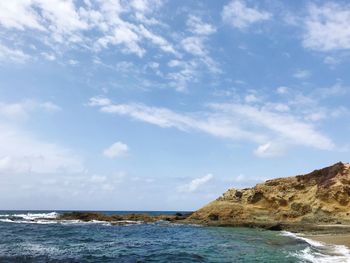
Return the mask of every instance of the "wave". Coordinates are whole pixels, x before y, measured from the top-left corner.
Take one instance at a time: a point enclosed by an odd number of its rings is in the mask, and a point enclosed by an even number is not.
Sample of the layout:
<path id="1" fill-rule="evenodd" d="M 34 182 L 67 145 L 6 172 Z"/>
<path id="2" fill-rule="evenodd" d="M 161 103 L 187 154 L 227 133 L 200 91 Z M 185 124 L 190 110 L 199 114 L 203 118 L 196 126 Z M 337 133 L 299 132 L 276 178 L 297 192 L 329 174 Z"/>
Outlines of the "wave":
<path id="1" fill-rule="evenodd" d="M 308 262 L 323 263 L 330 263 L 328 262 L 337 263 L 350 263 L 350 249 L 343 245 L 336 245 L 328 244 L 303 237 L 287 231 L 281 231 L 281 235 L 300 240 L 308 244 L 308 247 L 300 251 L 292 254 L 299 258 Z"/>
<path id="2" fill-rule="evenodd" d="M 33 213 L 5 214 L 0 214 L 0 222 L 11 223 L 27 223 L 46 224 L 50 224 L 55 223 L 55 219 L 57 218 L 59 214 L 55 212 L 51 212 L 47 213 Z"/>
<path id="3" fill-rule="evenodd" d="M 124 220 L 116 221 L 105 221 L 93 220 L 89 221 L 75 220 L 58 220 L 59 213 L 55 212 L 48 213 L 37 213 L 5 214 L 0 214 L 0 222 L 6 223 L 29 224 L 52 224 L 73 225 L 98 224 L 106 226 L 117 225 L 121 225 L 126 226 L 143 224 L 145 222 L 141 221 Z"/>

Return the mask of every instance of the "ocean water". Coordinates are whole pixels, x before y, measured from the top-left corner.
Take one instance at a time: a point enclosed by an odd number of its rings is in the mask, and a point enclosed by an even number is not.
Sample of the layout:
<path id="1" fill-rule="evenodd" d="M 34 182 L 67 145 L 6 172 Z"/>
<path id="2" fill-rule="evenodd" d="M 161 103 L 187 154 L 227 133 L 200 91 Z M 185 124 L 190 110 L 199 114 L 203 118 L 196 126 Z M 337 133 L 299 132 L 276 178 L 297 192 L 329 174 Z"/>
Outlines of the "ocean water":
<path id="1" fill-rule="evenodd" d="M 0 262 L 158 262 L 262 262 L 350 262 L 350 252 L 346 247 L 329 245 L 303 238 L 288 232 L 281 232 L 244 228 L 214 227 L 207 227 L 192 225 L 184 225 L 161 222 L 144 224 L 140 222 L 134 222 L 121 226 L 112 225 L 106 222 L 95 221 L 86 223 L 78 221 L 60 221 L 54 220 L 60 212 L 34 211 L 0 211 Z M 126 212 L 105 212 L 109 213 L 128 213 Z M 175 212 L 167 212 L 171 215 Z"/>

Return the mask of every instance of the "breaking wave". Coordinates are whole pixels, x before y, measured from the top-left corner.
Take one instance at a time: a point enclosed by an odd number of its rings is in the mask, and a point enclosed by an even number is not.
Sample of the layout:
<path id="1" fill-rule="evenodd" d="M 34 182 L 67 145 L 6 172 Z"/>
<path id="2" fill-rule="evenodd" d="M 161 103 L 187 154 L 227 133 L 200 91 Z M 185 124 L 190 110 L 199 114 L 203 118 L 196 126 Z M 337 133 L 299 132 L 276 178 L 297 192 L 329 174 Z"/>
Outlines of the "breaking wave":
<path id="1" fill-rule="evenodd" d="M 89 221 L 75 220 L 57 220 L 60 214 L 56 212 L 50 212 L 48 213 L 28 213 L 0 214 L 0 222 L 8 223 L 27 224 L 59 224 L 66 225 L 79 224 L 77 225 L 84 224 L 99 224 L 107 226 L 114 225 L 121 225 L 125 226 L 138 224 L 142 224 L 142 221 L 137 221 L 125 220 L 109 222 L 105 221 L 93 220 Z"/>
<path id="2" fill-rule="evenodd" d="M 294 257 L 295 256 L 299 258 L 304 261 L 310 262 L 321 263 L 330 263 L 328 262 L 337 263 L 350 263 L 350 249 L 343 245 L 336 245 L 328 244 L 303 237 L 287 231 L 281 231 L 281 235 L 293 238 L 304 242 L 308 244 L 308 246 L 302 250 L 298 252 L 292 253 Z"/>

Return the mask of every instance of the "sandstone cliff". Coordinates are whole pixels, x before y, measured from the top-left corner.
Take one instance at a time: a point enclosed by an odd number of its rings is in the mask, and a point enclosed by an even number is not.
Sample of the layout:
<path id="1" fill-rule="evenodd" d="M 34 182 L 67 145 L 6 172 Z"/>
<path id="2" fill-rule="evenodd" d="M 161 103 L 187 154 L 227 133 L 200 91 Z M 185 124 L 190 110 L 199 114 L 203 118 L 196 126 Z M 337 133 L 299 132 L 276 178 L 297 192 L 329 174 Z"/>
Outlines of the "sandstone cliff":
<path id="1" fill-rule="evenodd" d="M 260 226 L 273 225 L 277 223 L 288 224 L 350 224 L 350 164 L 345 164 L 340 162 L 328 167 L 314 171 L 308 174 L 269 180 L 252 188 L 240 189 L 230 189 L 217 199 L 192 214 L 189 218 L 190 221 L 212 225 L 245 225 Z"/>

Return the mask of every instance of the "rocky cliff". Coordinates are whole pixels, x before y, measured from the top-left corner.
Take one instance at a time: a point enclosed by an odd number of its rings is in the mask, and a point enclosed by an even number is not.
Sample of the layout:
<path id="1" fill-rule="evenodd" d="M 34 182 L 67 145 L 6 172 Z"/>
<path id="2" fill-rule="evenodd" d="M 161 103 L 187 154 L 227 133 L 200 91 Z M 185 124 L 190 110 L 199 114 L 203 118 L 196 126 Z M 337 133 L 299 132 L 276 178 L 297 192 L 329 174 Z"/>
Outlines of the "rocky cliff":
<path id="1" fill-rule="evenodd" d="M 314 171 L 308 174 L 269 180 L 252 188 L 240 189 L 230 189 L 217 199 L 192 214 L 189 218 L 190 222 L 214 225 L 232 225 L 273 226 L 277 223 L 286 224 L 316 224 L 320 225 L 325 224 L 350 224 L 350 164 L 345 164 L 340 162 L 328 167 Z"/>

